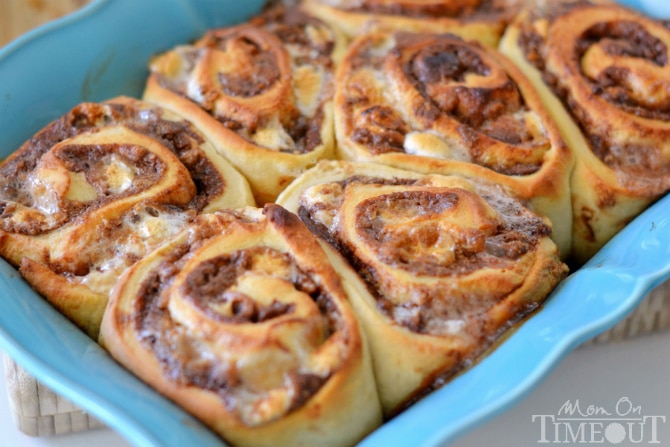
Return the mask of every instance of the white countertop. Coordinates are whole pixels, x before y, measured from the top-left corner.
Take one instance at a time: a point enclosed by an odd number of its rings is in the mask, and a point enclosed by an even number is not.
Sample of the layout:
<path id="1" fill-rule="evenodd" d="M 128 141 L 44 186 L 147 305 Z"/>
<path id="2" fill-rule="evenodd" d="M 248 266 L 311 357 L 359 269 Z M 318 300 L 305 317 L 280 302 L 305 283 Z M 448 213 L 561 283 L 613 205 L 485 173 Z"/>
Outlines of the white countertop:
<path id="1" fill-rule="evenodd" d="M 616 343 L 583 347 L 568 355 L 543 383 L 509 411 L 492 419 L 455 442 L 450 447 L 561 445 L 578 445 L 628 446 L 651 445 L 670 446 L 670 331 Z M 124 447 L 133 445 L 111 430 L 104 429 L 45 438 L 35 438 L 25 435 L 16 428 L 9 407 L 4 375 L 0 373 L 0 447 Z M 574 413 L 568 421 L 558 421 L 567 401 L 575 409 L 577 402 L 583 413 L 596 408 L 598 415 L 587 419 Z M 639 443 L 624 439 L 631 435 Z"/>

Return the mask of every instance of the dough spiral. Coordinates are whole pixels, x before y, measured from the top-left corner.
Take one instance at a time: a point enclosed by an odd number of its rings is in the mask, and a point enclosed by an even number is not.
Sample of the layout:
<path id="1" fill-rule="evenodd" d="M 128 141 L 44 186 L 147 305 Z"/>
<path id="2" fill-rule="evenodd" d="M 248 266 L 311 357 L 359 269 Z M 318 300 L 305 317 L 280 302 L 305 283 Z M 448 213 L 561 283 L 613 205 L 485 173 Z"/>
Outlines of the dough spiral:
<path id="1" fill-rule="evenodd" d="M 215 144 L 219 150 L 249 181 L 258 203 L 272 202 L 280 191 L 300 172 L 320 159 L 333 158 L 332 103 L 334 62 L 341 51 L 342 37 L 323 22 L 304 13 L 299 9 L 278 7 L 241 25 L 210 30 L 192 45 L 181 45 L 155 58 L 151 64 L 151 74 L 147 82 L 144 98 L 187 115 Z"/>
<path id="2" fill-rule="evenodd" d="M 511 323 L 537 307 L 566 273 L 566 267 L 559 259 L 556 246 L 549 237 L 551 229 L 546 220 L 529 211 L 524 204 L 499 186 L 482 179 L 453 176 L 425 175 L 370 163 L 323 162 L 298 178 L 277 200 L 280 204 L 297 213 L 312 231 L 330 244 L 329 251 L 337 250 L 346 260 L 333 261 L 341 275 L 370 342 L 380 396 L 386 414 L 391 415 L 425 393 L 440 385 L 485 350 Z"/>
<path id="3" fill-rule="evenodd" d="M 501 50 L 510 56 L 532 79 L 576 156 L 576 164 L 572 179 L 574 225 L 573 254 L 578 263 L 584 262 L 647 206 L 670 189 L 670 66 L 668 62 L 670 43 L 670 30 L 661 23 L 615 4 L 583 2 L 561 2 L 525 11 L 509 29 L 501 43 Z"/>
<path id="4" fill-rule="evenodd" d="M 554 236 L 563 256 L 568 256 L 572 223 L 569 186 L 573 157 L 531 83 L 508 59 L 496 51 L 451 35 L 422 34 L 399 32 L 375 32 L 362 36 L 353 42 L 338 71 L 336 95 L 336 129 L 339 157 L 354 161 L 372 161 L 421 172 L 445 174 L 468 172 L 475 176 L 487 176 L 493 181 L 515 190 L 520 197 L 531 201 L 536 210 L 553 221 Z"/>
<path id="5" fill-rule="evenodd" d="M 109 291 L 122 271 L 168 237 L 176 233 L 199 213 L 254 204 L 247 182 L 190 123 L 179 116 L 151 104 L 127 97 L 119 97 L 103 103 L 82 103 L 43 129 L 9 157 L 0 167 L 2 187 L 0 194 L 0 255 L 17 267 L 30 284 L 67 316 L 92 336 L 96 336 Z"/>
<path id="6" fill-rule="evenodd" d="M 381 413 L 366 344 L 339 280 L 318 243 L 296 216 L 271 203 L 263 210 L 253 208 L 202 215 L 182 233 L 130 268 L 115 287 L 101 330 L 101 343 L 117 360 L 159 391 L 185 408 L 235 446 L 297 445 L 353 445 L 381 422 Z"/>

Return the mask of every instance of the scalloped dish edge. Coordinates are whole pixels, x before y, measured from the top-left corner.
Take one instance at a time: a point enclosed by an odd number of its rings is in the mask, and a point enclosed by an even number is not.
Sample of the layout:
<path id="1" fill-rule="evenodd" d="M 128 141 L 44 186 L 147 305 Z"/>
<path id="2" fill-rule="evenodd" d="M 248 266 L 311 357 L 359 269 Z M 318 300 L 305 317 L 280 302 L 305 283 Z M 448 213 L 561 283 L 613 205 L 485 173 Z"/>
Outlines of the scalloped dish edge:
<path id="1" fill-rule="evenodd" d="M 507 409 L 526 395 L 576 346 L 608 329 L 626 317 L 652 289 L 670 276 L 670 195 L 666 195 L 635 219 L 580 269 L 573 273 L 556 288 L 542 308 L 511 333 L 486 356 L 446 385 L 415 404 L 363 440 L 360 446 L 389 445 L 405 441 L 425 447 L 443 445 Z M 34 292 L 6 262 L 0 260 L 0 298 L 5 302 L 0 317 L 0 348 L 48 387 L 90 412 L 137 446 L 192 445 L 219 447 L 225 444 L 191 416 L 158 394 L 112 360 L 100 346 L 86 336 Z M 112 0 L 95 0 L 83 9 L 22 36 L 0 50 L 0 66 L 29 45 L 40 45 L 40 39 L 81 22 L 114 20 L 113 16 L 103 17 L 101 13 Z M 166 426 L 171 428 L 169 439 L 164 436 Z M 571 312 L 563 312 L 568 303 L 573 307 Z M 640 5 L 636 0 L 623 3 Z M 113 380 L 115 387 L 107 386 Z"/>

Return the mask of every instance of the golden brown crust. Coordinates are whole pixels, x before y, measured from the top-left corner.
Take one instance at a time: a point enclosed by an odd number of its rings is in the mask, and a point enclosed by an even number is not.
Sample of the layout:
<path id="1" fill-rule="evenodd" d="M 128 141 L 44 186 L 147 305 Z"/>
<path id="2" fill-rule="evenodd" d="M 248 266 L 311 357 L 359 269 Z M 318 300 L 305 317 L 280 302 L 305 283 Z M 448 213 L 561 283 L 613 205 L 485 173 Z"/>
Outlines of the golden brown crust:
<path id="1" fill-rule="evenodd" d="M 459 176 L 424 175 L 372 163 L 322 162 L 301 176 L 280 195 L 278 203 L 298 214 L 311 230 L 332 246 L 329 253 L 343 280 L 370 341 L 380 397 L 386 414 L 392 415 L 406 404 L 444 381 L 486 349 L 514 321 L 537 306 L 566 274 L 566 267 L 559 259 L 556 246 L 549 238 L 550 228 L 546 220 L 531 212 L 505 189 L 484 179 Z M 334 249 L 347 260 L 335 261 Z"/>
<path id="2" fill-rule="evenodd" d="M 651 202 L 670 189 L 670 129 L 670 66 L 668 62 L 670 43 L 670 31 L 660 23 L 619 6 L 582 1 L 578 2 L 561 2 L 546 9 L 525 11 L 508 30 L 501 44 L 501 50 L 510 56 L 532 79 L 576 156 L 576 164 L 572 179 L 574 224 L 573 253 L 577 263 L 584 262 Z"/>
<path id="3" fill-rule="evenodd" d="M 198 213 L 253 204 L 247 181 L 215 152 L 210 143 L 181 117 L 150 104 L 122 96 L 104 103 L 83 103 L 50 124 L 28 141 L 2 164 L 2 213 L 0 217 L 0 255 L 21 270 L 28 281 L 60 310 L 93 337 L 97 337 L 97 331 L 108 292 L 121 272 L 168 236 L 177 232 Z"/>
<path id="4" fill-rule="evenodd" d="M 513 189 L 524 199 L 531 200 L 536 210 L 552 219 L 555 239 L 564 257 L 568 255 L 572 222 L 568 181 L 574 161 L 558 130 L 530 82 L 509 60 L 495 51 L 450 35 L 375 32 L 359 37 L 351 46 L 338 71 L 335 101 L 336 131 L 339 157 L 349 160 L 378 162 L 428 173 L 452 174 L 463 171 L 486 176 Z"/>
<path id="5" fill-rule="evenodd" d="M 374 28 L 408 31 L 441 33 L 450 32 L 468 39 L 476 40 L 487 46 L 495 47 L 507 23 L 513 18 L 521 3 L 517 0 L 475 0 L 459 1 L 425 0 L 304 0 L 303 3 L 309 12 L 340 28 L 352 39 Z"/>
<path id="6" fill-rule="evenodd" d="M 68 281 L 65 277 L 56 274 L 50 269 L 39 263 L 25 257 L 21 260 L 20 272 L 24 279 L 41 295 L 48 298 L 49 302 L 69 319 L 74 322 L 88 335 L 92 338 L 97 338 L 101 321 L 108 301 L 108 296 L 100 293 L 96 293 L 86 286 Z"/>
<path id="7" fill-rule="evenodd" d="M 381 422 L 381 414 L 367 346 L 339 279 L 317 241 L 297 218 L 277 205 L 267 205 L 265 211 L 250 209 L 201 216 L 182 233 L 129 269 L 116 287 L 103 321 L 100 341 L 116 359 L 156 389 L 185 408 L 234 445 L 245 446 L 284 445 L 353 445 Z"/>
<path id="8" fill-rule="evenodd" d="M 332 106 L 334 61 L 339 57 L 343 43 L 342 37 L 323 22 L 294 8 L 286 9 L 278 7 L 244 24 L 209 31 L 192 45 L 181 45 L 157 57 L 151 64 L 151 72 L 144 94 L 144 98 L 185 114 L 215 143 L 219 151 L 248 178 L 258 204 L 274 201 L 277 195 L 295 176 L 318 160 L 333 157 Z"/>

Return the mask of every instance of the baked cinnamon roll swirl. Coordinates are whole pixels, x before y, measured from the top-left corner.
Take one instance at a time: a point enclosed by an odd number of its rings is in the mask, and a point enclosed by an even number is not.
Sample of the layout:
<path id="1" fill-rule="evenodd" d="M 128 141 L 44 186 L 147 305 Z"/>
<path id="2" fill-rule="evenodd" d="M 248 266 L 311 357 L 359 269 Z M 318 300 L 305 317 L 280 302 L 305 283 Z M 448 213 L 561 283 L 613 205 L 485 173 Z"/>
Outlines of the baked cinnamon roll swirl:
<path id="1" fill-rule="evenodd" d="M 151 73 L 145 89 L 144 98 L 186 115 L 214 142 L 218 149 L 249 181 L 258 203 L 272 202 L 284 187 L 303 170 L 324 158 L 333 158 L 334 142 L 332 118 L 333 75 L 334 61 L 343 48 L 343 37 L 323 22 L 296 9 L 278 7 L 244 24 L 227 28 L 211 30 L 192 45 L 181 45 L 155 58 L 151 64 Z"/>
<path id="2" fill-rule="evenodd" d="M 263 210 L 253 208 L 198 216 L 194 223 L 173 239 L 137 263 L 126 272 L 115 288 L 103 320 L 100 343 L 121 363 L 146 382 L 193 414 L 235 446 L 315 445 L 332 446 L 352 446 L 381 422 L 381 413 L 367 346 L 340 282 L 317 240 L 294 215 L 274 204 L 270 204 Z"/>
<path id="3" fill-rule="evenodd" d="M 386 415 L 392 415 L 409 403 L 442 384 L 489 347 L 511 324 L 537 307 L 566 273 L 566 266 L 560 261 L 556 245 L 549 238 L 551 227 L 547 220 L 535 214 L 502 187 L 481 179 L 455 176 L 425 175 L 372 163 L 322 162 L 298 178 L 279 196 L 278 203 L 297 213 L 310 229 L 328 243 L 327 250 L 347 289 L 370 343 L 381 401 Z"/>
<path id="4" fill-rule="evenodd" d="M 373 28 L 379 28 L 410 31 L 435 32 L 450 32 L 468 39 L 477 40 L 488 46 L 496 46 L 508 22 L 512 19 L 522 3 L 520 0 L 337 0 L 302 0 L 303 5 L 309 12 L 342 29 L 345 34 L 353 38 Z"/>
<path id="5" fill-rule="evenodd" d="M 353 42 L 338 71 L 335 101 L 336 107 L 336 129 L 339 157 L 355 161 L 373 161 L 428 173 L 449 174 L 463 172 L 476 176 L 485 176 L 514 190 L 519 196 L 532 202 L 538 212 L 550 218 L 554 225 L 553 237 L 566 257 L 570 248 L 571 216 L 569 180 L 573 157 L 531 83 L 509 60 L 496 51 L 451 35 L 422 34 L 399 32 L 375 32 L 362 36 Z"/>
<path id="6" fill-rule="evenodd" d="M 254 204 L 248 183 L 187 120 L 156 106 L 126 97 L 119 97 L 104 103 L 82 103 L 38 132 L 0 165 L 0 255 L 19 269 L 28 282 L 57 308 L 92 336 L 96 337 L 110 289 L 122 271 L 168 237 L 179 231 L 199 213 Z"/>
<path id="7" fill-rule="evenodd" d="M 668 61 L 670 45 L 670 30 L 661 23 L 617 5 L 583 1 L 553 3 L 525 11 L 511 27 L 501 43 L 501 50 L 510 56 L 528 75 L 535 84 L 576 156 L 576 165 L 572 180 L 574 219 L 573 252 L 577 263 L 584 262 L 636 215 L 670 188 L 670 65 Z"/>

